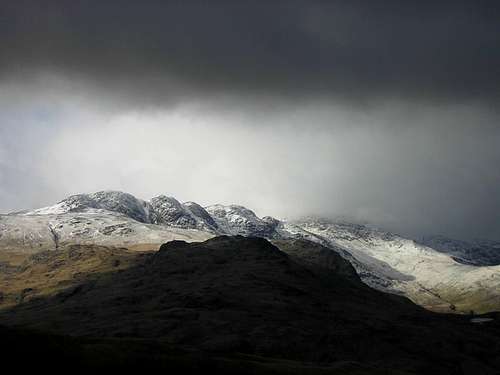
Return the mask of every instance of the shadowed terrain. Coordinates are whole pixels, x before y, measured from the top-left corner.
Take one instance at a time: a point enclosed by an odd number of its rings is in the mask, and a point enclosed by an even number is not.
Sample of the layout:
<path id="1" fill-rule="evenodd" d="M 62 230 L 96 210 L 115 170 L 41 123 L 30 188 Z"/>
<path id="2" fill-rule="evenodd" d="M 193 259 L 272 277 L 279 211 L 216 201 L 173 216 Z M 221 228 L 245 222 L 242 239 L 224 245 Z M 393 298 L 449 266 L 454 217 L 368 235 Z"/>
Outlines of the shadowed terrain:
<path id="1" fill-rule="evenodd" d="M 472 324 L 468 317 L 433 314 L 415 305 L 405 298 L 376 291 L 362 283 L 351 265 L 339 255 L 323 246 L 302 240 L 276 241 L 279 248 L 264 239 L 222 236 L 199 243 L 173 241 L 162 245 L 157 253 L 136 253 L 123 249 L 86 246 L 76 246 L 40 253 L 2 274 L 3 309 L 0 314 L 0 324 L 27 328 L 77 337 L 81 340 L 104 340 L 106 349 L 117 350 L 115 345 L 152 345 L 153 351 L 161 357 L 165 353 L 161 345 L 186 350 L 198 350 L 211 358 L 242 355 L 270 358 L 283 367 L 286 360 L 308 362 L 339 374 L 343 367 L 349 373 L 375 373 L 376 369 L 414 373 L 470 374 L 477 372 L 495 374 L 500 368 L 500 363 L 496 355 L 500 350 L 500 328 L 497 320 L 482 325 Z M 241 361 L 253 361 L 247 357 Z"/>
<path id="2" fill-rule="evenodd" d="M 330 374 L 360 375 L 365 374 L 387 374 L 384 369 L 359 363 L 344 361 L 333 364 L 323 364 L 307 363 L 240 353 L 210 353 L 194 349 L 185 349 L 171 346 L 160 340 L 113 338 L 90 339 L 62 336 L 34 331 L 0 327 L 2 359 L 2 364 L 25 371 L 59 373 L 68 373 L 68 369 L 77 374 L 100 373 L 114 373 L 118 371 L 126 373 L 150 371 L 161 371 L 168 374 L 269 374 L 277 375 L 282 374 L 298 375 L 303 374 L 321 375 Z M 391 371 L 392 374 L 410 374 L 405 371 Z"/>

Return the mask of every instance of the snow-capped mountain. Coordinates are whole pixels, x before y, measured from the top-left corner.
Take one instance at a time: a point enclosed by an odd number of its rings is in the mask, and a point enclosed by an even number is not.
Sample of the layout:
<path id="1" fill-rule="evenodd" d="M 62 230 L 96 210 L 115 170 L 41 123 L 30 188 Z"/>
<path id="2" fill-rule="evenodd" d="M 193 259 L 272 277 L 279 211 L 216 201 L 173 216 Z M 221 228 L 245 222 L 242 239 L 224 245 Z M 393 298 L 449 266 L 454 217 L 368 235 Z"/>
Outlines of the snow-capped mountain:
<path id="1" fill-rule="evenodd" d="M 500 248 L 493 242 L 483 245 L 476 254 L 477 243 L 472 245 L 458 241 L 435 239 L 418 242 L 384 231 L 363 225 L 310 218 L 294 221 L 281 221 L 271 217 L 260 218 L 250 209 L 237 205 L 215 205 L 203 207 L 193 202 L 181 203 L 174 198 L 162 195 L 145 201 L 126 193 L 111 191 L 94 193 L 71 196 L 55 205 L 31 211 L 0 216 L 0 246 L 5 250 L 19 250 L 30 252 L 53 249 L 68 243 L 92 243 L 139 249 L 155 249 L 162 243 L 172 240 L 198 241 L 219 235 L 238 235 L 263 237 L 274 240 L 305 239 L 328 247 L 350 261 L 364 282 L 373 287 L 381 290 L 405 295 L 415 302 L 431 309 L 445 311 L 487 311 L 500 309 L 500 266 L 482 266 L 496 263 L 500 256 Z"/>
<path id="2" fill-rule="evenodd" d="M 136 247 L 147 250 L 156 248 L 162 243 L 173 240 L 200 241 L 213 237 L 211 233 L 200 230 L 157 225 L 139 222 L 124 215 L 108 211 L 92 209 L 88 209 L 83 212 L 71 212 L 56 214 L 17 215 L 0 215 L 0 250 L 28 253 L 34 253 L 46 250 L 52 250 L 67 244 L 96 244 L 121 247 Z"/>
<path id="3" fill-rule="evenodd" d="M 435 310 L 448 311 L 468 311 L 472 310 L 483 311 L 500 309 L 500 266 L 487 266 L 481 267 L 463 264 L 456 261 L 449 255 L 395 234 L 362 225 L 313 219 L 308 219 L 294 223 L 303 229 L 328 241 L 328 247 L 339 247 L 347 251 L 356 260 L 353 264 L 364 281 L 368 284 L 379 289 L 402 293 L 417 303 Z M 363 267 L 359 271 L 359 263 Z"/>
<path id="4" fill-rule="evenodd" d="M 103 191 L 94 193 L 73 195 L 53 206 L 43 208 L 32 211 L 26 212 L 25 215 L 39 215 L 62 214 L 73 212 L 87 212 L 91 209 L 104 210 L 123 214 L 124 215 L 140 222 L 146 223 L 150 222 L 149 214 L 148 203 L 136 198 L 131 194 L 115 191 Z"/>
<path id="5" fill-rule="evenodd" d="M 258 218 L 254 212 L 242 206 L 236 205 L 232 205 L 226 206 L 218 204 L 206 207 L 207 212 L 211 215 L 217 224 L 218 230 L 221 234 L 237 235 L 262 237 L 269 238 L 273 238 L 277 236 L 276 229 L 279 221 L 270 217 Z"/>
<path id="6" fill-rule="evenodd" d="M 196 203 L 192 202 L 187 202 L 182 204 L 174 198 L 162 195 L 151 199 L 151 200 L 147 205 L 149 212 L 149 221 L 154 224 L 174 226 L 184 228 L 198 229 L 212 232 L 216 232 L 218 228 L 217 224 L 205 209 Z"/>
<path id="7" fill-rule="evenodd" d="M 205 208 L 194 202 L 188 202 L 182 203 L 172 197 L 161 195 L 153 198 L 149 201 L 138 199 L 130 194 L 117 191 L 102 191 L 96 193 L 75 195 L 67 198 L 55 205 L 21 213 L 22 216 L 64 215 L 72 213 L 89 214 L 103 213 L 107 212 L 122 216 L 146 224 L 152 224 L 183 229 L 196 229 L 212 233 L 216 235 L 233 235 L 254 236 L 270 238 L 280 237 L 276 230 L 281 221 L 269 217 L 259 218 L 254 212 L 247 208 L 237 205 L 212 205 Z"/>
<path id="8" fill-rule="evenodd" d="M 95 193 L 74 195 L 63 200 L 55 205 L 34 210 L 0 216 L 0 245 L 3 249 L 27 252 L 35 252 L 56 248 L 65 244 L 81 244 L 94 243 L 104 245 L 134 247 L 153 249 L 162 243 L 176 239 L 188 241 L 196 241 L 205 240 L 214 236 L 209 225 L 192 212 L 198 212 L 190 205 L 182 205 L 173 198 L 157 197 L 149 202 L 135 198 L 132 194 L 115 191 L 103 191 Z"/>

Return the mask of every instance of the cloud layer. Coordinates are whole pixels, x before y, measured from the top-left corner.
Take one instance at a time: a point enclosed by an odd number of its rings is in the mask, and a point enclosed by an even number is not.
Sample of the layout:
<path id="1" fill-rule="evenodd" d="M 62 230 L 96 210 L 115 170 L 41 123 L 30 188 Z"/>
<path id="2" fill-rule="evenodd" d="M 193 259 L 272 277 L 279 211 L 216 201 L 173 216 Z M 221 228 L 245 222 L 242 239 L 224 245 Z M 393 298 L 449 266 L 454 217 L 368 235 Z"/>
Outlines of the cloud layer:
<path id="1" fill-rule="evenodd" d="M 500 146 L 499 106 L 500 74 L 500 7 L 494 2 L 375 2 L 352 1 L 318 2 L 277 2 L 272 5 L 230 2 L 163 2 L 13 1 L 1 5 L 0 24 L 0 212 L 49 204 L 69 194 L 110 188 L 128 191 L 146 199 L 160 192 L 207 204 L 219 202 L 246 204 L 263 214 L 291 217 L 313 214 L 367 221 L 414 236 L 437 232 L 465 238 L 478 237 L 500 238 Z"/>
<path id="2" fill-rule="evenodd" d="M 417 97 L 428 100 L 498 99 L 500 74 L 500 7 L 496 1 L 435 1 L 431 2 L 393 1 L 274 2 L 266 4 L 258 2 L 150 1 L 22 1 L 15 0 L 2 6 L 2 22 L 1 69 L 6 74 L 25 73 L 26 69 L 38 69 L 68 73 L 133 99 L 146 98 L 147 102 L 172 100 L 194 95 L 223 94 L 268 94 L 294 97 L 331 96 L 348 100 L 368 100 L 374 97 Z"/>

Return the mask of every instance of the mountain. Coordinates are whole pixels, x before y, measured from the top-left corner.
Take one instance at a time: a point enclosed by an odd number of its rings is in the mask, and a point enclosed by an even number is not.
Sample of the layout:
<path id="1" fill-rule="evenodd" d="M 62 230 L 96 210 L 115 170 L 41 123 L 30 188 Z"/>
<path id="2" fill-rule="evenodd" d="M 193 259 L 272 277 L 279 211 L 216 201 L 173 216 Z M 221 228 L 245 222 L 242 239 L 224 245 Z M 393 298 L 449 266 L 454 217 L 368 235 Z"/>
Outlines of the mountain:
<path id="1" fill-rule="evenodd" d="M 13 215 L 0 215 L 0 244 L 2 251 L 33 253 L 49 249 L 55 249 L 66 244 L 97 244 L 113 246 L 140 247 L 145 247 L 149 250 L 156 248 L 158 244 L 175 239 L 181 239 L 195 241 L 206 239 L 214 235 L 210 232 L 177 226 L 158 225 L 140 222 L 120 213 L 101 209 L 89 209 L 70 211 L 63 213 L 44 213 Z"/>
<path id="2" fill-rule="evenodd" d="M 218 227 L 218 232 L 221 234 L 250 236 L 270 238 L 277 236 L 275 231 L 279 221 L 270 217 L 258 218 L 254 212 L 242 206 L 236 205 L 232 205 L 226 206 L 218 204 L 217 205 L 209 206 L 205 209 L 217 223 Z"/>
<path id="3" fill-rule="evenodd" d="M 170 240 L 202 241 L 218 235 L 241 235 L 249 237 L 262 237 L 275 241 L 296 239 L 311 241 L 326 247 L 349 261 L 366 284 L 379 290 L 406 296 L 415 302 L 429 309 L 446 312 L 483 312 L 500 310 L 500 266 L 496 264 L 499 256 L 498 244 L 483 242 L 474 244 L 434 238 L 419 242 L 368 226 L 345 222 L 310 218 L 292 221 L 283 221 L 270 217 L 259 218 L 252 210 L 238 205 L 215 205 L 203 207 L 193 202 L 181 203 L 174 198 L 162 195 L 147 201 L 138 199 L 129 194 L 115 191 L 104 191 L 90 194 L 81 194 L 70 197 L 53 206 L 31 211 L 0 216 L 0 245 L 4 254 L 16 252 L 33 253 L 73 244 L 84 244 L 123 247 L 135 250 L 152 250 Z"/>
<path id="4" fill-rule="evenodd" d="M 253 370 L 244 373 L 409 374 L 459 374 L 476 373 L 493 374 L 499 369 L 500 327 L 497 320 L 488 323 L 488 328 L 472 323 L 467 316 L 436 314 L 422 309 L 403 297 L 377 291 L 362 283 L 352 265 L 336 252 L 319 244 L 303 240 L 275 240 L 275 245 L 264 239 L 238 236 L 220 236 L 201 242 L 173 241 L 163 244 L 157 252 L 142 252 L 92 245 L 71 245 L 35 254 L 1 275 L 1 285 L 7 286 L 3 299 L 9 307 L 0 309 L 0 324 L 71 336 L 73 340 L 95 338 L 85 353 L 106 353 L 115 345 L 111 354 L 119 364 L 123 356 L 155 360 L 173 350 L 161 349 L 161 345 L 179 349 L 182 357 L 186 351 L 201 351 L 211 358 L 223 368 L 243 354 Z M 69 341 L 80 358 L 80 341 Z M 240 373 L 236 368 L 226 373 Z M 262 362 L 260 371 L 255 365 Z"/>
<path id="5" fill-rule="evenodd" d="M 421 241 L 421 243 L 436 250 L 452 256 L 457 262 L 476 266 L 493 266 L 500 265 L 500 241 L 482 240 L 466 241 L 453 239 L 439 235 L 425 236 Z"/>
<path id="6" fill-rule="evenodd" d="M 418 304 L 437 311 L 468 311 L 473 310 L 482 312 L 500 309 L 500 266 L 490 267 L 480 267 L 459 263 L 449 255 L 392 233 L 356 224 L 314 219 L 308 219 L 294 223 L 303 229 L 326 240 L 329 247 L 337 246 L 349 252 L 364 268 L 360 270 L 360 274 L 368 284 L 380 289 L 404 294 Z M 368 277 L 363 277 L 364 272 L 368 272 Z M 374 275 L 376 283 L 371 282 Z"/>
<path id="7" fill-rule="evenodd" d="M 0 215 L 0 243 L 3 250 L 33 253 L 49 249 L 54 249 L 66 244 L 95 244 L 134 247 L 150 249 L 157 248 L 158 244 L 175 239 L 194 241 L 204 240 L 213 236 L 210 220 L 205 225 L 205 219 L 197 207 L 189 204 L 182 205 L 173 198 L 162 196 L 157 197 L 148 202 L 136 198 L 130 194 L 114 191 L 104 191 L 90 194 L 82 194 L 71 196 L 53 206 L 19 213 Z"/>
<path id="8" fill-rule="evenodd" d="M 133 195 L 117 191 L 103 191 L 89 194 L 80 194 L 68 197 L 56 205 L 39 209 L 26 213 L 26 215 L 40 215 L 63 214 L 75 212 L 84 212 L 93 209 L 104 210 L 123 214 L 124 215 L 140 222 L 146 223 L 150 222 L 147 203 L 134 197 Z"/>

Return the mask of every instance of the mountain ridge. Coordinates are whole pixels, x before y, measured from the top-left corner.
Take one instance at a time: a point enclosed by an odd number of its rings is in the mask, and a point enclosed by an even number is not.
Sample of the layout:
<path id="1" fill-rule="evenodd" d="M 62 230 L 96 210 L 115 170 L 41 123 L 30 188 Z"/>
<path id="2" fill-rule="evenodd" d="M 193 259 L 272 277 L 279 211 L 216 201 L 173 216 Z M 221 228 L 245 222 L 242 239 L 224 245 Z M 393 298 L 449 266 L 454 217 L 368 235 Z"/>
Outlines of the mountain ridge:
<path id="1" fill-rule="evenodd" d="M 352 264 L 364 282 L 370 286 L 386 292 L 405 295 L 422 306 L 439 311 L 450 312 L 474 310 L 480 312 L 500 310 L 500 266 L 481 263 L 485 257 L 478 257 L 476 263 L 460 261 L 452 250 L 440 248 L 435 249 L 423 243 L 365 225 L 311 217 L 292 221 L 279 220 L 268 216 L 260 219 L 251 209 L 238 205 L 213 205 L 204 207 L 194 202 L 182 202 L 162 194 L 147 201 L 139 199 L 130 194 L 116 191 L 102 191 L 97 193 L 73 195 L 52 206 L 21 213 L 0 216 L 0 243 L 6 248 L 20 246 L 35 252 L 63 244 L 80 243 L 132 247 L 136 246 L 152 249 L 169 240 L 201 241 L 219 235 L 241 235 L 249 237 L 261 237 L 273 240 L 308 240 L 330 248 Z"/>

